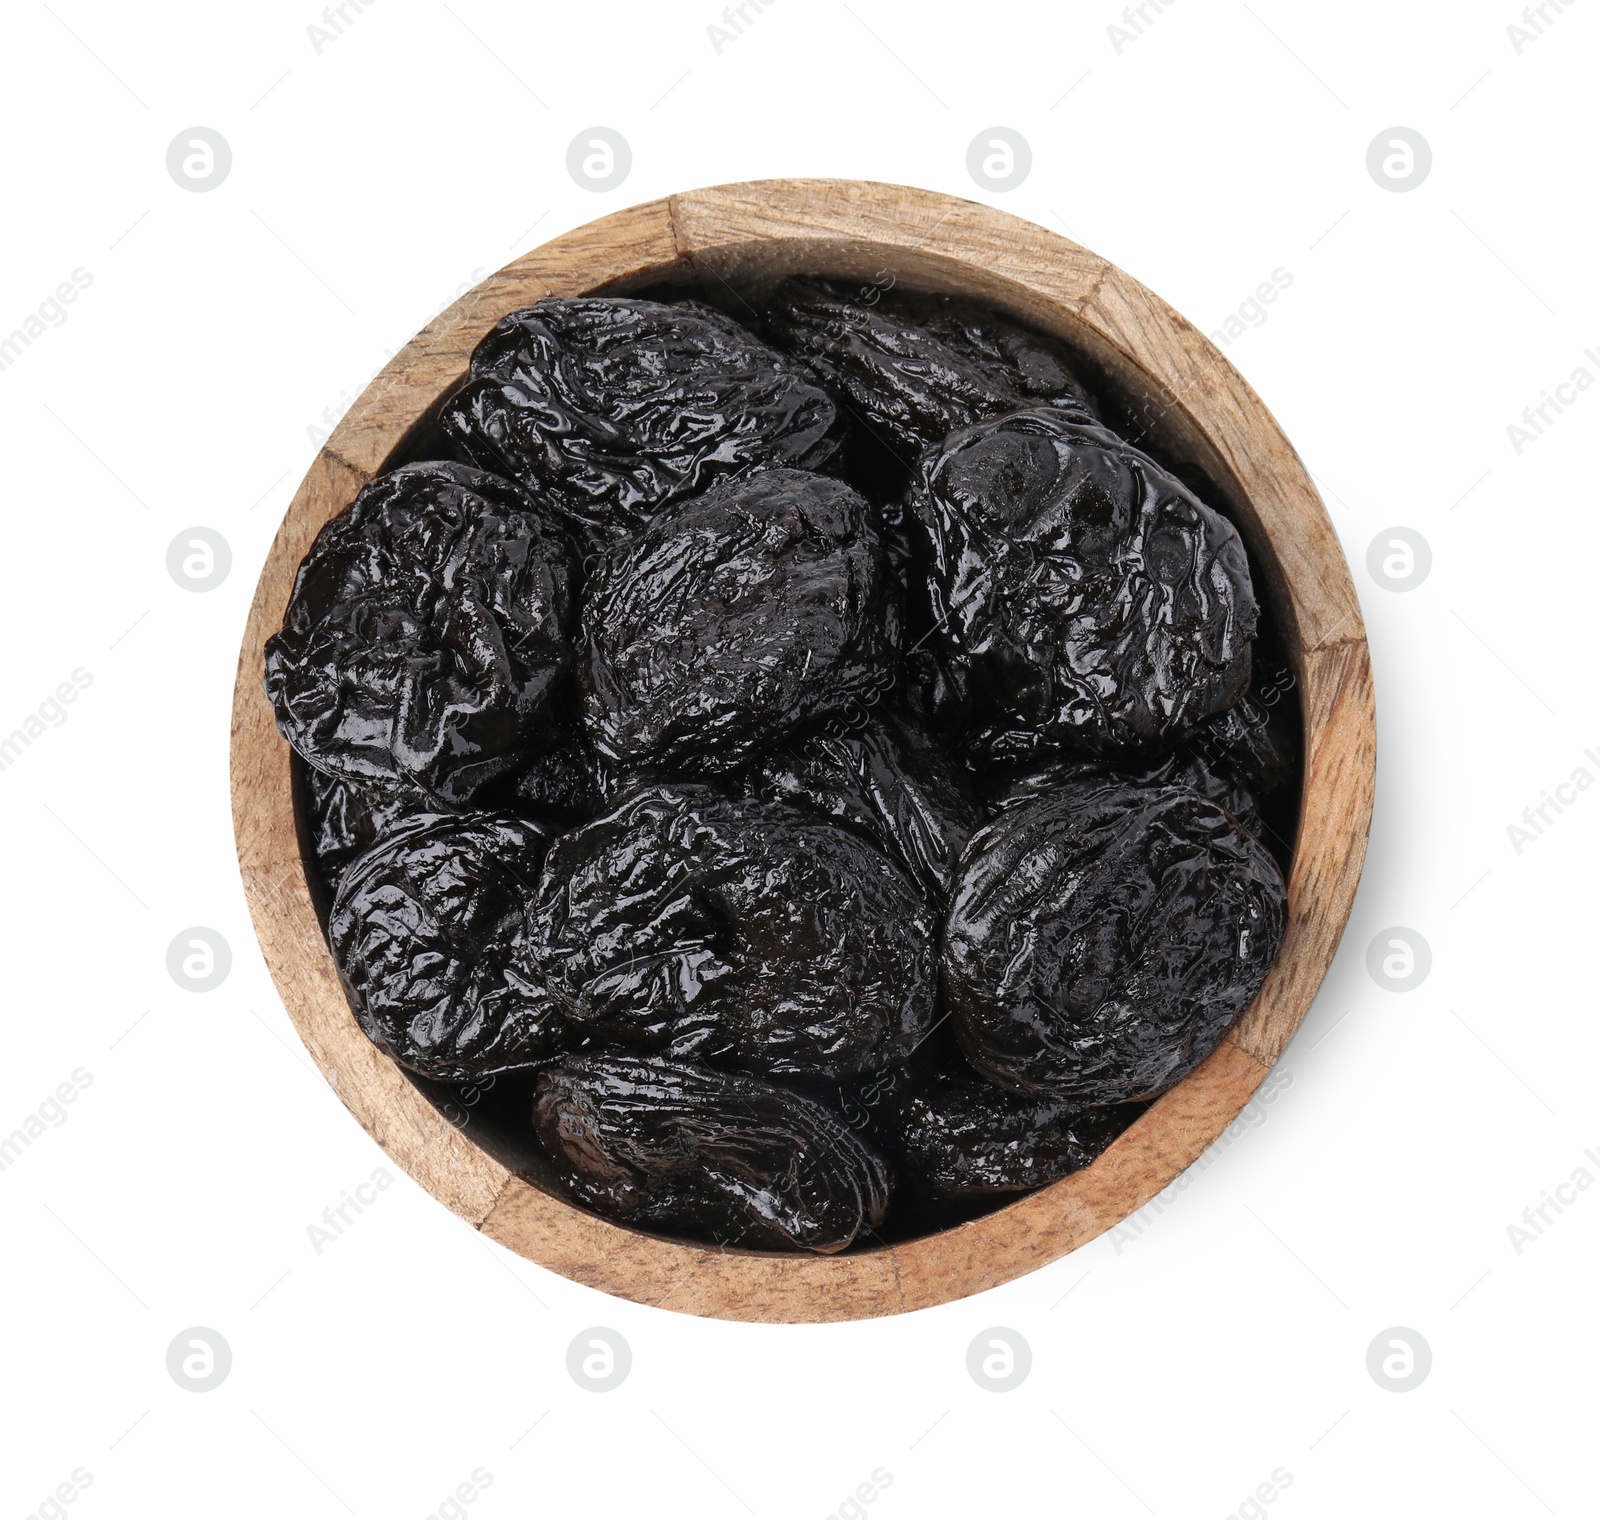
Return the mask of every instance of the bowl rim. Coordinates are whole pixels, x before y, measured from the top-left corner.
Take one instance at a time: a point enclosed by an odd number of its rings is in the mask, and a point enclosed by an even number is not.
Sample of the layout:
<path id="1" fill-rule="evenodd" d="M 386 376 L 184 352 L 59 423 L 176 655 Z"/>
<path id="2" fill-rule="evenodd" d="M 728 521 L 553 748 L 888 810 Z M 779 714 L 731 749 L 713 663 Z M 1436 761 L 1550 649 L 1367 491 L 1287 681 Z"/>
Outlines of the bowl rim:
<path id="1" fill-rule="evenodd" d="M 912 187 L 848 179 L 773 179 L 709 187 L 638 204 L 561 234 L 491 275 L 425 327 L 374 378 L 322 446 L 288 508 L 264 563 L 243 633 L 232 708 L 231 787 L 238 862 L 257 938 L 286 1010 L 317 1066 L 351 1113 L 397 1164 L 475 1228 L 529 1260 L 586 1285 L 643 1304 L 734 1320 L 798 1323 L 858 1319 L 930 1307 L 1005 1283 L 1064 1255 L 1139 1212 L 1234 1124 L 1308 1012 L 1351 912 L 1371 824 L 1376 742 L 1371 671 L 1362 617 L 1348 565 L 1311 478 L 1266 406 L 1207 337 L 1132 277 L 1069 239 L 989 206 Z M 1288 930 L 1260 993 L 1210 1058 L 1154 1104 L 1090 1166 L 966 1224 L 916 1239 L 829 1258 L 718 1249 L 645 1234 L 594 1216 L 516 1176 L 465 1136 L 359 1031 L 322 935 L 299 848 L 289 756 L 261 687 L 262 645 L 280 624 L 297 568 L 319 529 L 378 472 L 421 416 L 464 375 L 472 348 L 498 317 L 549 296 L 624 291 L 671 278 L 756 279 L 803 272 L 964 292 L 1078 344 L 1148 407 L 1152 428 L 1216 480 L 1268 583 L 1300 694 L 1305 753 L 1300 825 L 1289 877 Z"/>

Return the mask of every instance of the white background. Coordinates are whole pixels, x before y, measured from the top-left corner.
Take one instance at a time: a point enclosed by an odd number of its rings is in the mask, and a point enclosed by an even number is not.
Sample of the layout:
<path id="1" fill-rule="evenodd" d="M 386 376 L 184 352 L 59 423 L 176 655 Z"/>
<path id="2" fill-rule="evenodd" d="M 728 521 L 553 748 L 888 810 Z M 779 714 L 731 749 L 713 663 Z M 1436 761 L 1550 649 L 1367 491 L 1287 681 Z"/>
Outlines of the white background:
<path id="1" fill-rule="evenodd" d="M 1592 880 L 1600 794 L 1587 792 L 1519 855 L 1506 827 L 1600 748 L 1593 638 L 1598 394 L 1587 392 L 1519 456 L 1506 428 L 1600 346 L 1594 263 L 1596 9 L 1570 6 L 1517 53 L 1512 0 L 1400 5 L 1181 0 L 1116 51 L 1105 4 L 992 4 L 943 17 L 908 0 L 776 0 L 718 54 L 711 0 L 534 8 L 476 0 L 380 0 L 317 53 L 312 4 L 24 3 L 5 10 L 0 335 L 82 268 L 93 283 L 0 377 L 6 584 L 0 734 L 82 667 L 93 683 L 0 777 L 7 907 L 0 1135 L 83 1067 L 93 1082 L 0 1177 L 0 1517 L 547 1515 L 828 1516 L 880 1467 L 893 1477 L 863 1512 L 884 1518 L 1017 1514 L 1112 1516 L 1593 1515 L 1598 1189 L 1585 1192 L 1518 1254 L 1506 1228 L 1599 1151 Z M 241 624 L 267 544 L 323 429 L 404 341 L 462 290 L 533 243 L 626 204 L 700 184 L 805 173 L 885 179 L 976 197 L 1078 237 L 1213 330 L 1280 266 L 1294 283 L 1230 350 L 1315 472 L 1357 577 L 1377 671 L 1382 759 L 1373 848 L 1344 949 L 1279 1071 L 1292 1077 L 1270 1110 L 1132 1243 L 1107 1239 L 984 1297 L 880 1322 L 805 1328 L 737 1326 L 635 1307 L 563 1281 L 484 1242 L 403 1176 L 321 1255 L 306 1228 L 385 1160 L 309 1065 L 260 962 L 235 870 L 227 797 L 228 704 Z M 212 993 L 182 991 L 164 969 L 167 943 L 191 924 L 226 936 L 234 970 Z M 967 144 L 996 123 L 1024 134 L 1035 163 L 1019 189 L 985 193 L 966 174 Z M 630 1342 L 632 1376 L 606 1395 L 578 1389 L 564 1364 L 574 1334 L 599 1324 Z M 568 177 L 567 143 L 596 123 L 623 133 L 635 160 L 623 186 L 598 195 Z M 1367 144 L 1397 123 L 1427 138 L 1435 165 L 1420 189 L 1391 194 L 1367 174 Z M 189 194 L 165 170 L 168 142 L 194 124 L 227 138 L 234 168 L 219 189 Z M 1386 992 L 1366 972 L 1367 943 L 1394 924 L 1426 937 L 1434 969 L 1416 991 Z M 216 1330 L 233 1348 L 229 1379 L 200 1395 L 168 1377 L 165 1348 L 187 1326 Z M 1015 1392 L 986 1392 L 966 1372 L 967 1345 L 991 1325 L 1027 1339 L 1034 1369 Z M 185 591 L 166 572 L 168 542 L 198 524 L 228 540 L 233 572 L 210 593 Z M 1434 568 L 1417 590 L 1388 592 L 1365 569 L 1370 541 L 1399 524 L 1429 541 Z M 1432 1375 L 1403 1395 L 1368 1376 L 1367 1345 L 1395 1325 L 1432 1346 Z M 38 1507 L 78 1467 L 93 1475 L 68 1507 Z M 1240 1507 L 1280 1467 L 1293 1476 L 1268 1507 Z M 493 1476 L 468 1506 L 439 1507 L 478 1468 Z"/>

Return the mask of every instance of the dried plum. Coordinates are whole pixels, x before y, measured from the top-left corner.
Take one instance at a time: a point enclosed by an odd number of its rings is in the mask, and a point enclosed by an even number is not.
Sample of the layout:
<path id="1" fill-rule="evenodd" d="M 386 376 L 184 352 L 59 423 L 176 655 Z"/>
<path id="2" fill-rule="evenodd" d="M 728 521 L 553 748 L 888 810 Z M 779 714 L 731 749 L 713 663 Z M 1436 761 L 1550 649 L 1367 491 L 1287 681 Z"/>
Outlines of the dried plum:
<path id="1" fill-rule="evenodd" d="M 345 868 L 380 839 L 389 835 L 418 814 L 438 811 L 438 803 L 422 790 L 412 787 L 390 787 L 332 777 L 308 767 L 304 768 L 311 847 L 321 876 L 330 891 L 336 890 Z"/>
<path id="2" fill-rule="evenodd" d="M 1234 528 L 1157 463 L 1104 429 L 1046 408 L 1032 408 L 959 430 L 921 459 L 906 498 L 927 564 L 937 652 L 964 699 L 989 713 L 979 748 L 997 758 L 1023 757 L 1061 746 L 1103 753 L 1170 743 L 1240 698 L 1250 677 L 1250 646 L 1258 616 L 1242 542 Z"/>
<path id="3" fill-rule="evenodd" d="M 942 971 L 953 1021 L 967 1057 L 981 1074 L 1015 1091 L 1098 1107 L 1151 1098 L 1170 1087 L 1206 1058 L 1262 984 L 1285 930 L 1286 892 L 1276 863 L 1227 811 L 1188 788 L 1107 779 L 1071 784 L 1006 809 L 974 837 L 964 854 L 945 926 Z"/>
<path id="4" fill-rule="evenodd" d="M 729 798 L 706 786 L 676 785 L 637 790 L 611 814 L 561 837 L 550 851 L 532 922 L 544 976 L 574 1009 L 573 1018 L 592 1038 L 629 1048 L 772 1075 L 836 1075 L 873 1070 L 906 1058 L 933 1022 L 935 925 L 912 883 L 883 854 L 859 836 L 777 804 Z"/>
<path id="5" fill-rule="evenodd" d="M 688 762 L 705 771 L 729 771 L 811 721 L 882 689 L 898 638 L 898 623 L 872 511 L 854 489 L 827 477 L 778 468 L 720 486 L 662 512 L 635 541 L 616 545 L 603 558 L 584 594 L 578 678 L 585 722 L 599 756 L 624 768 L 647 764 L 663 770 Z"/>
<path id="6" fill-rule="evenodd" d="M 549 299 L 500 319 L 472 355 L 469 379 L 441 411 L 441 427 L 469 460 L 517 479 L 579 526 L 590 548 L 633 536 L 669 501 L 697 494 L 721 479 L 767 466 L 824 469 L 837 453 L 839 428 L 835 407 L 804 364 L 776 352 L 724 314 L 699 303 L 589 297 Z"/>
<path id="7" fill-rule="evenodd" d="M 1188 788 L 1227 810 L 1254 839 L 1265 839 L 1266 833 L 1254 795 L 1234 771 L 1211 761 L 1193 744 L 1157 759 L 1132 758 L 1117 764 L 1091 760 L 1060 760 L 1012 776 L 1000 784 L 995 797 L 995 806 L 1002 809 L 1073 784 L 1117 780 L 1139 787 L 1168 785 Z"/>
<path id="8" fill-rule="evenodd" d="M 752 767 L 746 785 L 753 795 L 839 820 L 868 836 L 937 903 L 945 897 L 955 862 L 977 823 L 977 809 L 964 793 L 952 767 L 926 737 L 887 719 L 868 721 L 858 732 L 820 731 L 762 757 Z"/>
<path id="9" fill-rule="evenodd" d="M 1190 746 L 1215 769 L 1237 775 L 1257 798 L 1268 798 L 1292 781 L 1298 771 L 1300 755 L 1299 713 L 1292 693 L 1296 684 L 1292 670 L 1280 658 L 1265 657 L 1259 639 L 1253 655 L 1250 684 L 1243 698 L 1230 709 L 1212 718 L 1194 735 Z"/>
<path id="10" fill-rule="evenodd" d="M 470 1081 L 538 1063 L 562 1048 L 561 1008 L 540 979 L 531 956 L 526 916 L 550 837 L 543 826 L 508 813 L 461 816 L 422 814 L 372 848 L 344 873 L 329 919 L 328 939 L 360 1025 L 369 1038 L 415 1072 L 444 1082 Z"/>
<path id="11" fill-rule="evenodd" d="M 519 751 L 540 722 L 572 660 L 568 636 L 575 601 L 571 552 L 565 536 L 514 483 L 457 463 L 418 463 L 378 477 L 322 529 L 299 570 L 282 630 L 266 644 L 265 689 L 285 738 L 314 768 L 348 779 L 417 785 L 454 804 L 466 802 L 485 783 L 517 766 Z"/>
<path id="12" fill-rule="evenodd" d="M 503 790 L 509 794 L 503 804 L 515 811 L 531 811 L 537 816 L 576 822 L 593 816 L 600 808 L 602 798 L 600 765 L 587 741 L 574 700 L 559 701 L 547 725 L 530 745 L 525 765 L 505 782 Z"/>
<path id="13" fill-rule="evenodd" d="M 851 418 L 862 424 L 908 469 L 919 454 L 958 428 L 1004 412 L 1047 403 L 1088 422 L 1095 412 L 1061 345 L 992 313 L 951 297 L 884 290 L 876 285 L 853 289 L 839 282 L 796 279 L 779 288 L 766 311 L 762 328 L 779 346 L 805 357 Z"/>
<path id="14" fill-rule="evenodd" d="M 610 1218 L 647 1229 L 704 1234 L 722 1247 L 839 1252 L 882 1220 L 889 1201 L 890 1178 L 882 1158 L 821 1104 L 766 1082 L 659 1059 L 611 1055 L 573 1058 L 538 1075 L 535 1127 L 575 1198 Z"/>
<path id="15" fill-rule="evenodd" d="M 912 1196 L 927 1201 L 1024 1191 L 1071 1174 L 1092 1163 L 1137 1115 L 1137 1108 L 1081 1108 L 1040 1097 L 1014 1094 L 973 1076 L 964 1078 L 940 1070 L 929 1080 L 890 1087 L 863 1115 L 868 1133 L 894 1165 L 897 1177 Z"/>

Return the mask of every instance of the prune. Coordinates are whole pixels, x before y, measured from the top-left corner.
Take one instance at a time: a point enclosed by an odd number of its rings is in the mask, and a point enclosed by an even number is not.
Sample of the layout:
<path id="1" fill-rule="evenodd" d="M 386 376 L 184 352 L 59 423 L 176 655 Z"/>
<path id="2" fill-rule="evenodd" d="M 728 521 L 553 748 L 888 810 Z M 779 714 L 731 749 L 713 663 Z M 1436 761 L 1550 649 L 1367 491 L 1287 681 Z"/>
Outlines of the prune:
<path id="1" fill-rule="evenodd" d="M 1009 778 L 998 787 L 994 804 L 1001 809 L 1074 784 L 1118 780 L 1134 786 L 1178 786 L 1192 790 L 1228 811 L 1254 839 L 1265 839 L 1266 833 L 1254 795 L 1237 775 L 1221 764 L 1214 764 L 1192 743 L 1177 752 L 1151 760 L 1132 757 L 1119 764 L 1089 760 L 1060 760 Z"/>
<path id="2" fill-rule="evenodd" d="M 977 824 L 977 810 L 964 793 L 952 767 L 927 738 L 890 719 L 868 721 L 858 732 L 818 732 L 764 756 L 752 766 L 746 785 L 753 795 L 840 820 L 868 836 L 937 903 L 945 897 L 956 859 Z"/>
<path id="3" fill-rule="evenodd" d="M 558 702 L 547 726 L 531 745 L 525 765 L 504 783 L 510 794 L 504 805 L 516 811 L 532 810 L 536 815 L 575 821 L 591 817 L 600 808 L 602 792 L 599 766 L 585 736 L 574 700 Z"/>
<path id="4" fill-rule="evenodd" d="M 369 1038 L 415 1072 L 442 1081 L 469 1081 L 535 1064 L 562 1048 L 561 1008 L 542 982 L 531 957 L 526 915 L 550 836 L 541 825 L 507 813 L 481 813 L 468 816 L 421 815 L 373 847 L 345 871 L 329 918 L 328 939 L 360 1025 Z"/>
<path id="5" fill-rule="evenodd" d="M 1138 1114 L 1133 1108 L 1083 1108 L 1040 1097 L 1014 1094 L 974 1077 L 964 1078 L 940 1070 L 931 1079 L 889 1087 L 878 1101 L 865 1110 L 866 1130 L 894 1165 L 897 1177 L 910 1195 L 928 1201 L 1028 1190 L 1087 1167 Z"/>
<path id="6" fill-rule="evenodd" d="M 1106 779 L 1067 785 L 1004 810 L 969 842 L 945 923 L 942 971 L 953 1022 L 967 1057 L 984 1076 L 1014 1091 L 1097 1107 L 1151 1098 L 1167 1089 L 1207 1057 L 1260 986 L 1276 953 L 1285 926 L 1286 892 L 1276 863 L 1226 810 L 1187 788 Z"/>
<path id="7" fill-rule="evenodd" d="M 1048 402 L 1085 421 L 1094 420 L 1093 405 L 1073 373 L 1064 350 L 1053 341 L 1019 327 L 996 314 L 949 297 L 884 291 L 875 285 L 855 290 L 841 283 L 799 279 L 781 286 L 765 313 L 763 328 L 780 347 L 805 357 L 853 418 L 881 440 L 905 468 L 954 430 L 994 415 Z"/>
<path id="8" fill-rule="evenodd" d="M 467 382 L 444 406 L 440 424 L 458 448 L 472 461 L 515 478 L 580 526 L 590 549 L 633 536 L 669 501 L 697 494 L 725 477 L 772 465 L 821 470 L 831 462 L 839 445 L 836 409 L 804 364 L 771 349 L 729 317 L 701 304 L 591 297 L 551 298 L 502 318 L 475 349 Z"/>
<path id="9" fill-rule="evenodd" d="M 1281 659 L 1264 657 L 1259 639 L 1253 656 L 1250 686 L 1238 704 L 1212 718 L 1195 734 L 1189 746 L 1215 768 L 1238 776 L 1256 797 L 1270 797 L 1295 777 L 1301 753 L 1297 711 L 1290 696 L 1295 684 L 1293 673 Z"/>
<path id="10" fill-rule="evenodd" d="M 565 536 L 514 483 L 456 463 L 418 463 L 394 471 L 367 484 L 352 505 L 325 525 L 299 570 L 282 630 L 266 646 L 265 689 L 285 738 L 315 768 L 346 779 L 420 785 L 450 804 L 464 803 L 481 785 L 517 766 L 519 751 L 536 729 L 572 659 L 568 636 L 574 601 L 572 554 Z"/>
<path id="11" fill-rule="evenodd" d="M 1045 408 L 1032 408 L 959 430 L 920 460 L 906 499 L 926 556 L 937 652 L 964 699 L 990 714 L 979 747 L 998 758 L 1022 757 L 1060 746 L 1101 752 L 1171 743 L 1239 698 L 1247 685 L 1257 614 L 1244 549 L 1235 529 L 1153 460 L 1107 431 Z"/>
<path id="12" fill-rule="evenodd" d="M 807 723 L 881 690 L 898 640 L 898 621 L 872 511 L 853 488 L 830 478 L 782 468 L 721 485 L 661 513 L 635 541 L 616 545 L 605 555 L 585 591 L 577 675 L 586 727 L 601 758 L 626 768 L 647 763 L 661 770 L 688 762 L 705 771 L 728 771 Z"/>
<path id="13" fill-rule="evenodd" d="M 729 798 L 706 786 L 674 785 L 637 790 L 610 814 L 564 836 L 552 847 L 531 921 L 544 976 L 574 1009 L 573 1018 L 594 1040 L 769 1075 L 833 1076 L 877 1069 L 905 1058 L 933 1023 L 935 925 L 912 883 L 867 840 L 778 804 Z"/>
<path id="14" fill-rule="evenodd" d="M 610 1219 L 667 1232 L 703 1232 L 723 1247 L 839 1252 L 882 1220 L 889 1201 L 890 1179 L 884 1160 L 821 1104 L 766 1082 L 659 1059 L 616 1056 L 574 1058 L 539 1074 L 535 1104 L 535 1126 L 573 1196 Z"/>
<path id="15" fill-rule="evenodd" d="M 305 770 L 311 846 L 321 877 L 331 892 L 336 889 L 345 869 L 362 853 L 420 813 L 438 812 L 438 803 L 425 792 L 413 787 L 388 787 L 329 776 L 307 766 Z"/>

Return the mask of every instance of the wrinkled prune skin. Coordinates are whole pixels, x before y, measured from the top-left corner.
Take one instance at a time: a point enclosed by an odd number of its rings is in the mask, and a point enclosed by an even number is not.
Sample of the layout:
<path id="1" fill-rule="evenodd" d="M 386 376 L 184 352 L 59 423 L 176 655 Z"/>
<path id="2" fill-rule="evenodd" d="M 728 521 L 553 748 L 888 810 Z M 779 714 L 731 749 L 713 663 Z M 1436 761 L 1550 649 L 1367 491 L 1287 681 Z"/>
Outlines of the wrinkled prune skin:
<path id="1" fill-rule="evenodd" d="M 657 1058 L 614 1055 L 573 1058 L 539 1074 L 534 1124 L 573 1197 L 614 1221 L 665 1232 L 703 1234 L 724 1247 L 834 1253 L 883 1220 L 890 1196 L 889 1170 L 877 1152 L 819 1103 L 766 1082 Z"/>
<path id="2" fill-rule="evenodd" d="M 964 854 L 945 924 L 942 968 L 945 991 L 962 1050 L 981 1074 L 1014 1091 L 1095 1107 L 1151 1099 L 1173 1085 L 1208 1056 L 1259 988 L 1277 952 L 1286 922 L 1286 890 L 1274 859 L 1226 810 L 1183 786 L 1137 786 L 1112 778 L 1071 784 L 1007 808 L 973 838 Z"/>
<path id="3" fill-rule="evenodd" d="M 603 804 L 599 763 L 587 741 L 574 701 L 569 698 L 558 701 L 547 723 L 530 743 L 524 765 L 498 785 L 494 794 L 502 806 L 563 822 L 579 822 L 593 816 Z"/>
<path id="4" fill-rule="evenodd" d="M 1074 785 L 1118 781 L 1137 787 L 1178 786 L 1192 790 L 1230 813 L 1255 840 L 1266 838 L 1255 796 L 1235 773 L 1211 762 L 1191 744 L 1174 753 L 1150 760 L 1133 757 L 1119 764 L 1090 760 L 1061 760 L 1014 775 L 1002 781 L 993 791 L 993 805 L 999 810 Z"/>
<path id="5" fill-rule="evenodd" d="M 438 803 L 422 790 L 408 787 L 396 788 L 328 776 L 307 766 L 304 771 L 312 851 L 320 875 L 330 893 L 335 892 L 346 868 L 365 851 L 421 813 L 438 812 Z"/>
<path id="6" fill-rule="evenodd" d="M 879 1069 L 905 1058 L 933 1023 L 935 922 L 911 881 L 864 838 L 781 805 L 726 796 L 706 786 L 684 784 L 636 790 L 611 814 L 563 836 L 552 848 L 531 920 L 544 977 L 572 1008 L 572 1022 L 597 1042 L 771 1076 L 836 1076 Z"/>
<path id="7" fill-rule="evenodd" d="M 1105 429 L 1045 408 L 1032 408 L 959 430 L 921 458 L 906 497 L 928 571 L 935 650 L 965 701 L 990 715 L 978 739 L 979 750 L 997 759 L 1020 759 L 1061 747 L 1100 753 L 1173 744 L 1204 720 L 1234 704 L 1245 690 L 1258 614 L 1243 546 L 1235 529 L 1158 464 Z"/>
<path id="8" fill-rule="evenodd" d="M 441 427 L 468 459 L 520 481 L 540 500 L 552 502 L 578 528 L 589 549 L 636 535 L 667 502 L 698 494 L 724 478 L 771 466 L 825 469 L 838 450 L 839 423 L 833 403 L 803 363 L 776 352 L 724 314 L 694 301 L 670 304 L 626 298 L 551 298 L 501 319 L 472 354 L 469 379 L 442 408 Z"/>
<path id="9" fill-rule="evenodd" d="M 1300 738 L 1297 703 L 1290 697 L 1295 685 L 1293 671 L 1279 658 L 1265 657 L 1259 639 L 1252 660 L 1251 682 L 1243 698 L 1234 706 L 1210 719 L 1194 735 L 1188 747 L 1216 770 L 1233 774 L 1258 798 L 1270 797 L 1298 776 L 1300 757 Z"/>
<path id="10" fill-rule="evenodd" d="M 917 884 L 931 903 L 943 903 L 958 856 L 977 824 L 977 809 L 964 792 L 952 766 L 930 740 L 902 724 L 888 718 L 869 721 L 858 731 L 819 732 L 760 757 L 745 778 L 750 794 L 840 821 L 867 836 Z"/>
<path id="11" fill-rule="evenodd" d="M 324 526 L 298 573 L 282 630 L 266 644 L 265 689 L 284 737 L 312 767 L 345 779 L 422 787 L 449 804 L 465 804 L 481 786 L 518 765 L 518 752 L 537 728 L 572 660 L 569 635 L 575 609 L 574 566 L 566 535 L 513 483 L 458 463 L 418 463 L 390 472 L 365 486 L 354 503 Z"/>
<path id="12" fill-rule="evenodd" d="M 1094 1161 L 1138 1114 L 1137 1108 L 1083 1108 L 1040 1097 L 1013 1094 L 971 1075 L 964 1077 L 940 1069 L 929 1079 L 892 1088 L 865 1112 L 865 1130 L 894 1165 L 899 1184 L 911 1196 L 927 1202 L 1028 1190 L 1076 1172 Z"/>
<path id="13" fill-rule="evenodd" d="M 797 278 L 779 287 L 766 311 L 762 328 L 778 346 L 805 358 L 852 418 L 877 437 L 907 470 L 921 453 L 959 428 L 998 414 L 1047 403 L 1086 421 L 1094 420 L 1094 408 L 1058 343 L 956 299 Z"/>
<path id="14" fill-rule="evenodd" d="M 720 486 L 660 513 L 635 541 L 615 545 L 603 558 L 584 593 L 577 674 L 584 722 L 600 757 L 624 769 L 647 765 L 663 771 L 688 764 L 704 772 L 727 772 L 811 722 L 883 689 L 898 642 L 899 622 L 873 514 L 863 498 L 840 480 L 776 468 Z"/>
<path id="15" fill-rule="evenodd" d="M 479 813 L 468 816 L 422 814 L 368 850 L 344 874 L 327 924 L 330 945 L 361 1029 L 380 1047 L 418 1074 L 446 1082 L 472 1081 L 537 1064 L 562 1048 L 561 1008 L 539 977 L 530 950 L 526 913 L 550 838 L 547 828 L 507 813 Z"/>

